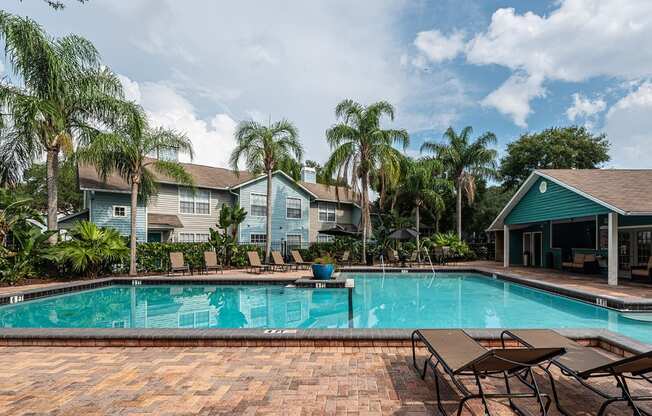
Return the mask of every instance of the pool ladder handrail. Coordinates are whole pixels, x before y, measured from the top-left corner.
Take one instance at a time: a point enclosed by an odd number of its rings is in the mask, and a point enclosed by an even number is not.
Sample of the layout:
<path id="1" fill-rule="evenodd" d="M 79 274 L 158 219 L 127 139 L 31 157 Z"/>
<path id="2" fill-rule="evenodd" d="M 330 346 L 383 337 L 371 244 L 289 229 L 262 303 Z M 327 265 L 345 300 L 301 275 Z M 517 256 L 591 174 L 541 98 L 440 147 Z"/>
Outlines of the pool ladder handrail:
<path id="1" fill-rule="evenodd" d="M 429 262 L 433 275 L 433 277 L 436 277 L 436 272 L 434 268 L 434 266 L 431 260 L 431 258 L 429 254 L 429 252 L 426 247 L 422 247 L 422 248 L 424 251 Z"/>

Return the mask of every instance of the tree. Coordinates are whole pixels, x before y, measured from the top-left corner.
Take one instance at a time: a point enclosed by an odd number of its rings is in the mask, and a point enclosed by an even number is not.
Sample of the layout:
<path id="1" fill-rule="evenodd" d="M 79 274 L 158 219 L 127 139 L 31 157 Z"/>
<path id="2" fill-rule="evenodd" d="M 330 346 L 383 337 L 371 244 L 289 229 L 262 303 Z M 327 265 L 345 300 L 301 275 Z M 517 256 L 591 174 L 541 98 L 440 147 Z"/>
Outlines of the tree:
<path id="1" fill-rule="evenodd" d="M 66 5 L 63 0 L 43 0 L 46 4 L 55 10 L 63 10 L 66 6 Z M 89 0 L 75 0 L 78 2 L 82 4 L 87 2 Z M 21 2 L 24 0 L 18 0 Z"/>
<path id="2" fill-rule="evenodd" d="M 72 158 L 66 158 L 60 165 L 57 181 L 58 198 L 58 213 L 68 215 L 77 212 L 82 208 L 83 200 L 83 195 L 79 189 L 78 184 L 76 161 Z M 23 182 L 16 186 L 16 191 L 20 194 L 30 197 L 32 200 L 32 207 L 42 212 L 46 212 L 47 204 L 46 167 L 44 163 L 35 163 L 24 171 L 23 178 Z"/>
<path id="3" fill-rule="evenodd" d="M 420 236 L 420 210 L 427 207 L 434 212 L 436 216 L 444 210 L 444 199 L 443 195 L 450 186 L 450 181 L 439 176 L 442 170 L 441 162 L 436 159 L 424 159 L 416 160 L 408 159 L 406 174 L 401 178 L 397 193 L 401 198 L 405 198 L 413 202 L 415 215 L 415 222 L 417 234 L 416 241 L 416 247 L 419 258 Z"/>
<path id="4" fill-rule="evenodd" d="M 401 154 L 393 145 L 400 145 L 405 149 L 409 143 L 409 136 L 406 130 L 400 129 L 382 129 L 381 124 L 381 118 L 386 115 L 390 120 L 394 120 L 394 109 L 392 105 L 385 101 L 376 102 L 366 107 L 349 99 L 340 102 L 336 107 L 335 116 L 342 121 L 328 129 L 326 134 L 332 153 L 324 168 L 324 174 L 330 177 L 335 177 L 351 185 L 353 191 L 361 195 L 362 256 L 366 258 L 366 240 L 371 231 L 369 192 L 371 174 L 382 169 L 389 176 L 394 176 L 399 172 Z"/>
<path id="5" fill-rule="evenodd" d="M 301 161 L 303 154 L 303 150 L 298 137 L 298 131 L 294 125 L 285 119 L 265 126 L 253 120 L 240 122 L 235 132 L 236 146 L 230 157 L 230 165 L 237 175 L 240 159 L 244 158 L 248 170 L 255 174 L 263 173 L 267 176 L 266 229 L 266 242 L 265 261 L 269 261 L 271 250 L 272 226 L 272 205 L 273 201 L 272 188 L 272 175 L 275 170 L 280 168 L 278 163 L 285 163 L 289 160 Z"/>
<path id="6" fill-rule="evenodd" d="M 78 153 L 78 161 L 93 164 L 103 181 L 114 172 L 118 174 L 131 186 L 131 195 L 130 216 L 131 224 L 130 247 L 130 275 L 137 274 L 136 261 L 136 218 L 138 198 L 145 204 L 149 198 L 157 192 L 158 186 L 154 173 L 169 177 L 177 183 L 193 186 L 193 178 L 179 162 L 166 160 L 152 159 L 147 156 L 164 151 L 176 151 L 193 156 L 192 144 L 184 134 L 169 129 L 149 127 L 143 110 L 132 104 L 134 110 L 131 117 L 124 123 L 115 126 L 112 132 L 97 132 Z"/>
<path id="7" fill-rule="evenodd" d="M 557 127 L 544 130 L 540 132 L 523 134 L 519 139 L 507 145 L 506 155 L 502 158 L 500 172 L 505 187 L 511 189 L 518 188 L 535 169 L 594 169 L 611 159 L 608 152 L 610 146 L 605 134 L 594 135 L 584 127 L 572 126 L 561 128 Z"/>
<path id="8" fill-rule="evenodd" d="M 466 126 L 458 135 L 450 126 L 443 135 L 446 143 L 427 141 L 421 146 L 421 152 L 428 151 L 434 153 L 440 160 L 455 186 L 456 200 L 456 221 L 458 238 L 462 239 L 462 198 L 465 193 L 470 204 L 474 201 L 476 184 L 478 179 L 491 177 L 495 176 L 497 151 L 487 147 L 497 141 L 493 133 L 487 132 L 471 142 L 472 126 Z"/>
<path id="9" fill-rule="evenodd" d="M 53 38 L 47 35 L 39 25 L 31 19 L 18 17 L 0 10 L 0 36 L 5 41 L 6 62 L 20 83 L 15 86 L 4 81 L 0 82 L 0 105 L 9 113 L 13 139 L 25 141 L 21 146 L 29 150 L 26 155 L 45 151 L 46 157 L 48 197 L 47 225 L 50 230 L 57 230 L 58 197 L 57 184 L 60 152 L 72 153 L 75 138 L 89 135 L 98 124 L 112 121 L 123 114 L 122 86 L 116 75 L 101 65 L 99 54 L 89 41 L 74 34 L 59 38 Z M 50 240 L 53 244 L 57 237 L 54 233 Z"/>

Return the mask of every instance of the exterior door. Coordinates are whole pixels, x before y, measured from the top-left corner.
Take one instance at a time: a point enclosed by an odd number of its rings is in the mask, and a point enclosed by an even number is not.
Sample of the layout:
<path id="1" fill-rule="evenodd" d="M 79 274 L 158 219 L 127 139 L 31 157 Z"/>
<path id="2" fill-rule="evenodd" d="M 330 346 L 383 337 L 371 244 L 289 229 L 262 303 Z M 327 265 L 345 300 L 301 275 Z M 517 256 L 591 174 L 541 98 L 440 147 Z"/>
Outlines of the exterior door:
<path id="1" fill-rule="evenodd" d="M 160 232 L 148 232 L 147 237 L 147 242 L 162 242 L 162 233 Z"/>

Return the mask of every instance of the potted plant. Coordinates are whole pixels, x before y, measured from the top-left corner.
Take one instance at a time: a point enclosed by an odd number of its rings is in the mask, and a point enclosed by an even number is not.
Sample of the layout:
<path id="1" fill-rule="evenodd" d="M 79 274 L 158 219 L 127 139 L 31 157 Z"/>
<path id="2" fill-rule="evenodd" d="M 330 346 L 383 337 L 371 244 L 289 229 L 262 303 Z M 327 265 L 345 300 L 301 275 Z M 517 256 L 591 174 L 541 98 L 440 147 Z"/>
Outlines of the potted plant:
<path id="1" fill-rule="evenodd" d="M 327 280 L 331 279 L 334 271 L 335 265 L 335 259 L 328 255 L 326 255 L 315 259 L 314 260 L 312 267 L 313 278 L 320 280 Z"/>

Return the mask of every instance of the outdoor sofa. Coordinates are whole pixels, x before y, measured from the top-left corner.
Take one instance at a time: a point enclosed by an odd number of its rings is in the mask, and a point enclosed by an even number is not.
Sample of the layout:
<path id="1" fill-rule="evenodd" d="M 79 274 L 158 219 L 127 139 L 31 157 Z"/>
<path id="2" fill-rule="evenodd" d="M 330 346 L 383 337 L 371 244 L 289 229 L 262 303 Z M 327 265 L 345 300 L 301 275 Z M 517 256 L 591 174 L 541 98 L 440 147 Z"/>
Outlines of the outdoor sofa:
<path id="1" fill-rule="evenodd" d="M 571 262 L 562 262 L 562 269 L 565 269 L 571 271 L 586 273 L 598 273 L 598 263 L 595 255 L 591 254 L 575 253 Z"/>
<path id="2" fill-rule="evenodd" d="M 528 347 L 537 348 L 563 347 L 567 352 L 563 355 L 555 358 L 546 366 L 541 366 L 544 372 L 548 375 L 555 403 L 560 413 L 570 416 L 570 413 L 561 406 L 554 376 L 549 369 L 551 365 L 557 366 L 565 376 L 572 378 L 588 389 L 605 399 L 597 413 L 598 416 L 605 414 L 609 405 L 618 402 L 626 402 L 632 410 L 632 415 L 650 415 L 639 407 L 639 403 L 645 401 L 652 401 L 652 351 L 620 359 L 614 359 L 600 353 L 593 349 L 581 345 L 551 330 L 545 329 L 505 330 L 501 335 L 504 348 L 506 338 L 511 338 Z M 596 387 L 588 380 L 607 377 L 613 378 L 620 391 L 620 395 L 615 396 Z M 638 380 L 650 384 L 649 394 L 645 396 L 637 396 L 631 393 L 627 380 Z"/>

